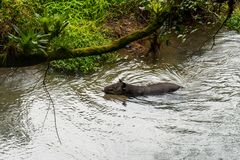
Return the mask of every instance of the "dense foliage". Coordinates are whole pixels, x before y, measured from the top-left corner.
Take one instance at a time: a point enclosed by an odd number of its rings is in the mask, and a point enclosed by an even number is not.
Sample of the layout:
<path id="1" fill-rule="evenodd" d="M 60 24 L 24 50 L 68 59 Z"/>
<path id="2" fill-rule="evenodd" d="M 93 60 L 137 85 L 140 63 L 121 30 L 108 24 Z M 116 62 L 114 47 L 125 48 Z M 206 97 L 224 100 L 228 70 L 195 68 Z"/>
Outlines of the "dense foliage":
<path id="1" fill-rule="evenodd" d="M 77 48 L 97 45 L 101 45 L 107 43 L 111 40 L 106 34 L 107 30 L 101 25 L 109 13 L 110 8 L 127 2 L 124 0 L 81 0 L 77 1 L 73 0 L 63 0 L 59 1 L 47 0 L 1 0 L 0 17 L 0 25 L 4 27 L 0 31 L 1 40 L 0 41 L 0 51 L 3 55 L 4 52 L 10 53 L 13 49 L 14 54 L 45 54 L 63 46 L 69 48 Z M 63 61 L 53 62 L 51 65 L 59 70 L 78 72 L 79 71 L 84 73 L 96 70 L 100 65 L 100 61 L 117 59 L 116 55 L 111 55 L 109 56 L 101 56 L 81 58 L 74 59 Z"/>
<path id="2" fill-rule="evenodd" d="M 239 32 L 240 32 L 240 8 L 239 8 L 235 9 L 235 10 L 233 14 L 227 23 L 227 25 L 230 29 L 235 30 Z"/>

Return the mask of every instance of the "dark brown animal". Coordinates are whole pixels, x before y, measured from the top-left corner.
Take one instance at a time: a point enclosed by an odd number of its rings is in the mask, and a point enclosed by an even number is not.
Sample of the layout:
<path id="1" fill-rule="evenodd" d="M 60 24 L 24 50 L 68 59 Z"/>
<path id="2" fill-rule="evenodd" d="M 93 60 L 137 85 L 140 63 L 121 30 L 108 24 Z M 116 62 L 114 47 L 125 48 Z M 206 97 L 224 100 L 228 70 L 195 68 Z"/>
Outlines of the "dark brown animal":
<path id="1" fill-rule="evenodd" d="M 159 95 L 173 92 L 181 88 L 181 86 L 171 83 L 161 83 L 153 84 L 145 86 L 141 86 L 133 85 L 125 83 L 121 80 L 119 80 L 119 82 L 113 84 L 105 87 L 103 91 L 107 94 L 122 95 L 131 96 L 135 96 L 154 95 Z"/>

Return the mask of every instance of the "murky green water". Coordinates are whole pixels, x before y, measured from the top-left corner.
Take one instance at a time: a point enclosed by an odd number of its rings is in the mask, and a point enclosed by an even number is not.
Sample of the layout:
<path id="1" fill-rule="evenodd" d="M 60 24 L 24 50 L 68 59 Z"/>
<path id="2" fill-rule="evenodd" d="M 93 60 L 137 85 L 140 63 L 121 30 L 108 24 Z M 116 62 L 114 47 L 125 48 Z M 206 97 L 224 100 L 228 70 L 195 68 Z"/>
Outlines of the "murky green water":
<path id="1" fill-rule="evenodd" d="M 56 112 L 57 126 L 62 143 L 60 144 L 56 135 L 53 110 L 47 95 L 39 81 L 43 74 L 44 65 L 27 68 L 20 68 L 15 71 L 10 69 L 0 69 L 0 159 L 7 160 L 17 160 L 21 159 L 34 160 L 135 160 L 160 160 L 189 159 L 200 160 L 205 159 L 216 160 L 224 159 L 228 160 L 239 159 L 240 155 L 240 67 L 240 35 L 233 32 L 228 32 L 219 35 L 216 46 L 211 50 L 206 50 L 192 56 L 188 55 L 165 55 L 158 63 L 150 65 L 140 61 L 121 62 L 114 66 L 110 66 L 91 76 L 79 77 L 67 77 L 63 75 L 49 74 L 47 78 L 47 86 L 55 105 Z M 176 83 L 186 87 L 174 93 L 161 96 L 138 97 L 129 99 L 119 96 L 105 96 L 101 90 L 105 86 L 117 81 L 119 77 L 132 84 L 141 84 L 168 81 Z"/>

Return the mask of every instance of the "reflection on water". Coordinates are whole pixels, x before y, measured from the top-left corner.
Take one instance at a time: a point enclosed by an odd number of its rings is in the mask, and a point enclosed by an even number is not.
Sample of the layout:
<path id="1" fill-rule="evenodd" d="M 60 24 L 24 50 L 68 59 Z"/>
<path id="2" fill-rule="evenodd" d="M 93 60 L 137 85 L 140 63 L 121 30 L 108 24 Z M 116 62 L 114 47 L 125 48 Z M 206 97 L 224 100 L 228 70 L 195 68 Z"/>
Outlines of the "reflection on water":
<path id="1" fill-rule="evenodd" d="M 192 56 L 187 55 L 177 56 L 163 56 L 164 63 L 147 64 L 139 60 L 133 60 L 129 62 L 120 62 L 115 66 L 107 67 L 99 72 L 89 76 L 81 77 L 68 77 L 63 75 L 49 74 L 47 78 L 47 86 L 55 105 L 58 130 L 62 141 L 62 146 L 58 141 L 55 130 L 53 111 L 47 95 L 39 81 L 42 77 L 44 66 L 38 66 L 27 68 L 20 68 L 16 71 L 9 69 L 0 69 L 0 159 L 7 159 L 11 160 L 18 159 L 46 159 L 55 160 L 64 159 L 99 160 L 141 160 L 203 159 L 237 159 L 240 155 L 240 115 L 239 104 L 240 100 L 239 73 L 240 50 L 239 43 L 240 35 L 233 32 L 228 32 L 220 35 L 217 40 L 217 44 L 214 48 Z M 101 90 L 105 86 L 115 82 L 120 78 L 129 83 L 141 85 L 163 81 L 168 81 L 176 83 L 185 87 L 172 94 L 132 98 L 121 96 L 104 95 Z"/>

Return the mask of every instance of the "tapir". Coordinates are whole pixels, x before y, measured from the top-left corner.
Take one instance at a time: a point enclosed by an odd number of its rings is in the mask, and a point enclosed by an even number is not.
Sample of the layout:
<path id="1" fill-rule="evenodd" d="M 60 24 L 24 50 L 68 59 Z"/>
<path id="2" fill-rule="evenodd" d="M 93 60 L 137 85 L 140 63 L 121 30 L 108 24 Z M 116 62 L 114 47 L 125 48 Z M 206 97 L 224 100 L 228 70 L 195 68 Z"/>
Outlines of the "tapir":
<path id="1" fill-rule="evenodd" d="M 173 92 L 182 87 L 180 86 L 172 83 L 164 82 L 153 84 L 148 85 L 144 86 L 140 86 L 136 85 L 128 84 L 119 79 L 119 81 L 118 82 L 105 87 L 103 91 L 107 94 L 122 95 L 129 96 L 133 96 L 133 97 L 137 96 L 154 95 L 159 95 Z"/>

